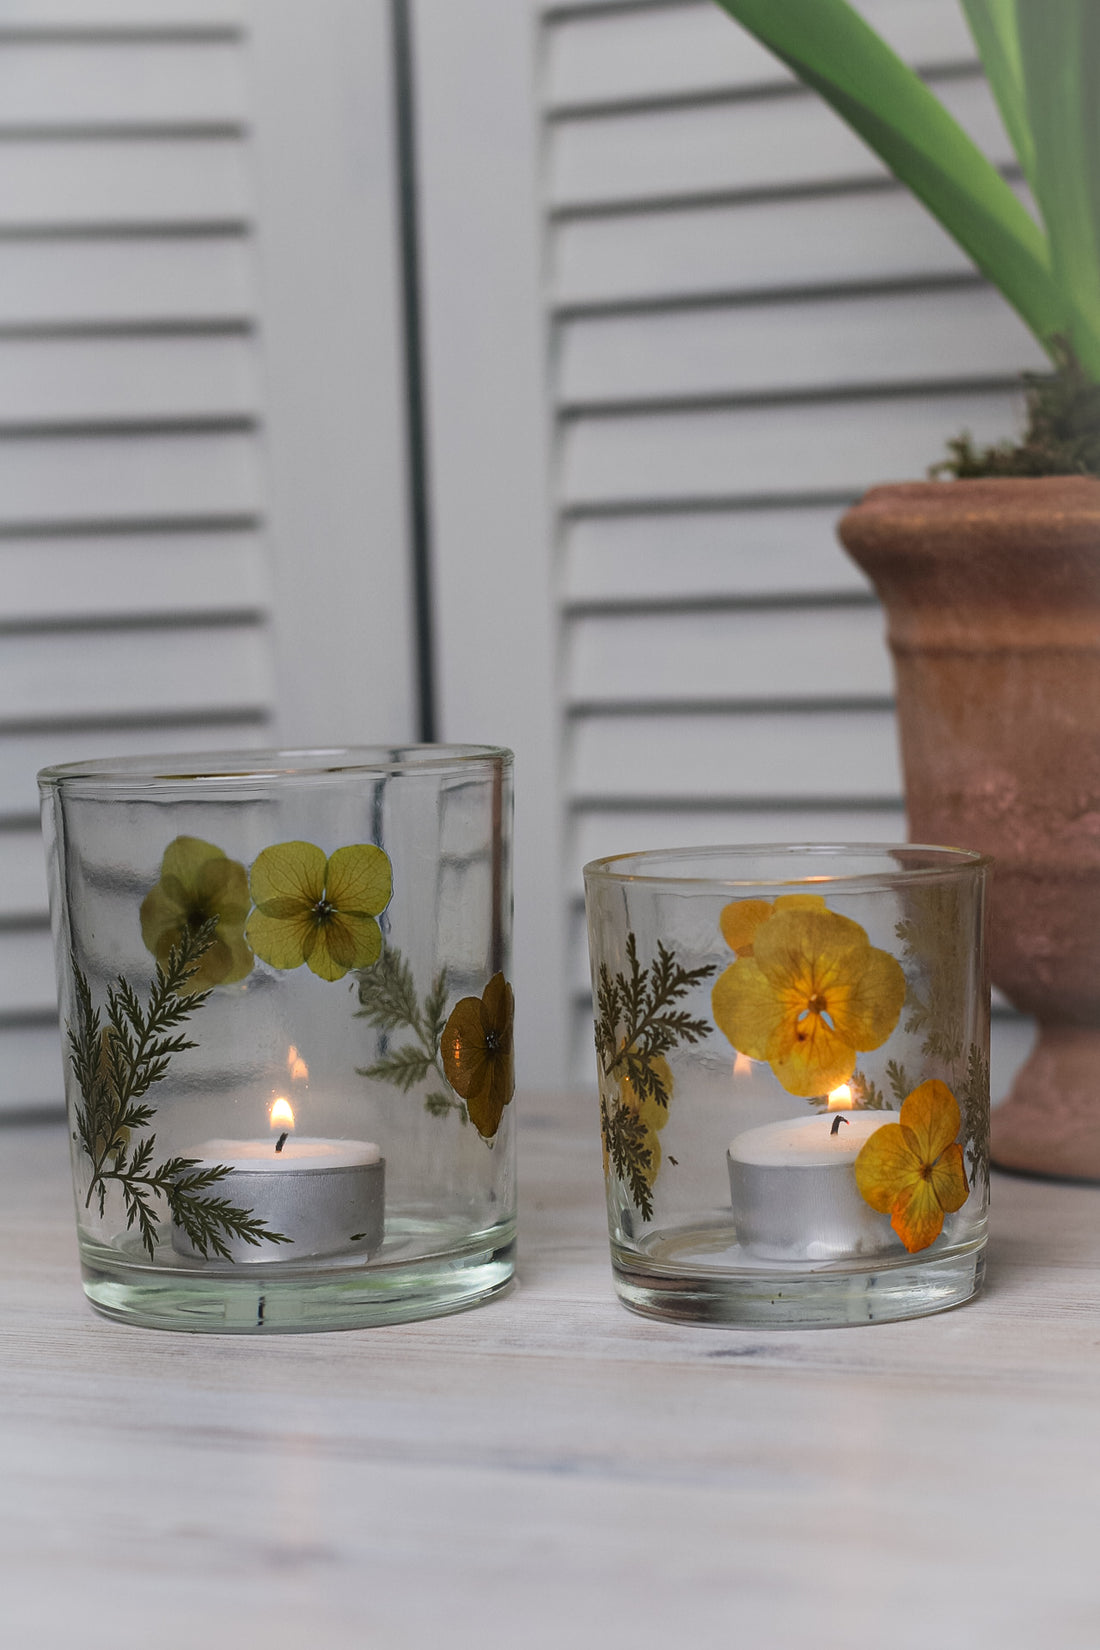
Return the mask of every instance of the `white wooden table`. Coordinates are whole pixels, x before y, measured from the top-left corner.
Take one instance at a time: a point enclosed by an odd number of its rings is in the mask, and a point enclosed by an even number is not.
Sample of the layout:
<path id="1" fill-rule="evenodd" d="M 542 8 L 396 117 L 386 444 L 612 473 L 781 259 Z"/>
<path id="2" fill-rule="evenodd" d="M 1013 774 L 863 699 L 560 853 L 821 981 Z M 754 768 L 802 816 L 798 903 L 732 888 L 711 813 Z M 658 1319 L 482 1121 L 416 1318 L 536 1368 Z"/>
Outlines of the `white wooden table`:
<path id="1" fill-rule="evenodd" d="M 1100 1190 L 995 1178 L 990 1284 L 980 1301 L 934 1319 L 838 1331 L 756 1333 L 663 1326 L 626 1313 L 611 1294 L 593 1102 L 566 1096 L 523 1101 L 521 1281 L 507 1297 L 473 1312 L 416 1325 L 337 1334 L 238 1339 L 139 1331 L 97 1318 L 84 1302 L 77 1275 L 64 1130 L 52 1124 L 0 1130 L 0 1461 L 2 1465 L 0 1640 L 6 1650 L 223 1650 L 508 1646 L 512 1650 L 671 1646 L 837 1650 L 1090 1650 L 1100 1646 Z"/>

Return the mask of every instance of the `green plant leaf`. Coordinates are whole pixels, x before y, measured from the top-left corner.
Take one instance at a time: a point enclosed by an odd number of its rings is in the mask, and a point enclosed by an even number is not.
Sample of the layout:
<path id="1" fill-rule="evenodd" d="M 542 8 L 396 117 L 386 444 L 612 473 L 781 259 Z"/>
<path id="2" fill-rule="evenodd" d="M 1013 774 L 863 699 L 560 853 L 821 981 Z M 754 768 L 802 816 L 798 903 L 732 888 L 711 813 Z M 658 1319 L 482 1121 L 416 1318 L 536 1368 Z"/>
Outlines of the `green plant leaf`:
<path id="1" fill-rule="evenodd" d="M 928 88 L 844 0 L 716 0 L 728 12 L 823 97 L 927 207 L 1019 313 L 1048 352 L 1055 338 L 1072 330 L 1072 316 L 1053 277 L 1046 236 L 1007 183 Z M 1047 14 L 1048 0 L 1030 0 Z"/>
<path id="2" fill-rule="evenodd" d="M 1015 0 L 960 0 L 1008 134 L 1030 187 L 1035 190 L 1035 153 L 1028 113 L 1018 22 Z"/>
<path id="3" fill-rule="evenodd" d="M 1100 15 L 1095 0 L 1016 0 L 1028 115 L 1035 151 L 1033 186 L 1047 230 L 1053 276 L 1062 293 L 1067 311 L 1064 333 L 1078 359 L 1094 379 L 1100 379 L 1100 154 L 1096 153 L 1100 138 Z"/>

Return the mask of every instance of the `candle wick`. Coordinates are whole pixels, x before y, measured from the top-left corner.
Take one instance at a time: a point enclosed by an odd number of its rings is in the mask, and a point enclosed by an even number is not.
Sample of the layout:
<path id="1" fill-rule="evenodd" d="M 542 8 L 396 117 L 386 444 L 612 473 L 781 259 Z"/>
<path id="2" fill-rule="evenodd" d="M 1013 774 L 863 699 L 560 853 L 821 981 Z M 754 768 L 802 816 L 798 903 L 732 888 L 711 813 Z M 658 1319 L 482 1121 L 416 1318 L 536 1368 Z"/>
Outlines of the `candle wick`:
<path id="1" fill-rule="evenodd" d="M 284 1131 L 279 1137 L 275 1146 L 275 1153 L 280 1153 L 288 1137 L 288 1131 Z"/>
<path id="2" fill-rule="evenodd" d="M 841 1123 L 849 1124 L 850 1120 L 842 1114 L 838 1112 L 833 1122 L 830 1132 L 831 1136 L 837 1136 L 839 1128 Z"/>

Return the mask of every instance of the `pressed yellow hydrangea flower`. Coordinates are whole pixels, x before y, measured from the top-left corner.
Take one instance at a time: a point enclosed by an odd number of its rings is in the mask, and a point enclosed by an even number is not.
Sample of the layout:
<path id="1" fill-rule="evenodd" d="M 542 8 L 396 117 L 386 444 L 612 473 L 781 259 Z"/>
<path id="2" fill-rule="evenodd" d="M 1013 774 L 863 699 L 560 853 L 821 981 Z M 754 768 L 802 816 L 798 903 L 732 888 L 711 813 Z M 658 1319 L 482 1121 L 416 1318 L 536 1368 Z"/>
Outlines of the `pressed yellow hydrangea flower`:
<path id="1" fill-rule="evenodd" d="M 961 1121 L 959 1106 L 949 1087 L 937 1079 L 920 1084 L 903 1102 L 897 1123 L 882 1125 L 864 1144 L 854 1164 L 859 1192 L 872 1208 L 891 1217 L 892 1227 L 908 1251 L 917 1252 L 931 1245 L 942 1231 L 945 1213 L 958 1211 L 969 1195 L 962 1148 L 956 1139 Z"/>
<path id="2" fill-rule="evenodd" d="M 805 1098 L 823 1094 L 847 1081 L 855 1067 L 857 1052 L 878 1048 L 892 1034 L 907 991 L 902 968 L 891 954 L 871 946 L 864 930 L 856 922 L 826 909 L 791 907 L 777 909 L 752 931 L 752 957 L 741 957 L 718 978 L 711 995 L 715 1021 L 736 1050 L 756 1060 L 767 1061 L 781 1084 L 790 1093 Z"/>
<path id="3" fill-rule="evenodd" d="M 440 1055 L 448 1084 L 465 1100 L 468 1115 L 482 1137 L 491 1140 L 497 1133 L 505 1108 L 514 1094 L 514 1066 L 513 1037 L 514 995 L 502 972 L 492 976 L 481 997 L 462 998 L 452 1011 L 440 1039 Z"/>
<path id="4" fill-rule="evenodd" d="M 246 936 L 256 954 L 277 970 L 291 970 L 305 963 L 316 976 L 329 981 L 340 980 L 350 969 L 371 967 L 380 956 L 382 940 L 376 916 L 384 910 L 392 895 L 392 872 L 388 856 L 377 846 L 360 844 L 340 848 L 328 859 L 321 849 L 307 842 L 289 841 L 263 850 L 251 868 L 251 892 L 255 907 L 246 927 Z"/>
<path id="5" fill-rule="evenodd" d="M 211 987 L 243 979 L 253 968 L 253 955 L 243 935 L 250 906 L 248 879 L 244 866 L 228 858 L 219 847 L 190 836 L 178 836 L 167 847 L 162 858 L 160 879 L 143 901 L 139 914 L 143 942 L 161 966 L 166 966 L 170 952 L 188 932 L 194 932 L 212 919 L 218 919 L 214 940 L 180 994 L 188 996 Z"/>

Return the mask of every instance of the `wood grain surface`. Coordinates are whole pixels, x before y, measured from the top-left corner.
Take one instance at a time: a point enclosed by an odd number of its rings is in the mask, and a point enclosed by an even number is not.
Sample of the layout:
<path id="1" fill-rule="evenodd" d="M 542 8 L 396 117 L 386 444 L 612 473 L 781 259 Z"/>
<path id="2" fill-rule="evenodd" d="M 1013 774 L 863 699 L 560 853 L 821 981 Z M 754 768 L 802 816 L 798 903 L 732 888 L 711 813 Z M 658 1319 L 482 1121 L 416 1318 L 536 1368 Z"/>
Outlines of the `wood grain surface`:
<path id="1" fill-rule="evenodd" d="M 403 1327 L 255 1340 L 143 1332 L 98 1319 L 83 1302 L 77 1271 L 64 1132 L 54 1124 L 0 1130 L 0 1458 L 3 1462 L 0 1639 L 14 1650 L 263 1647 L 520 1647 L 768 1646 L 780 1650 L 1035 1650 L 1094 1650 L 1100 1638 L 1096 1550 L 1100 1503 L 1100 1189 L 995 1178 L 990 1283 L 981 1300 L 934 1319 L 840 1331 L 753 1333 L 665 1326 L 627 1314 L 611 1294 L 593 1103 L 582 1096 L 522 1100 L 522 1256 L 518 1286 L 503 1300 L 464 1315 Z"/>

